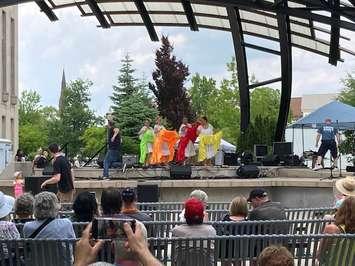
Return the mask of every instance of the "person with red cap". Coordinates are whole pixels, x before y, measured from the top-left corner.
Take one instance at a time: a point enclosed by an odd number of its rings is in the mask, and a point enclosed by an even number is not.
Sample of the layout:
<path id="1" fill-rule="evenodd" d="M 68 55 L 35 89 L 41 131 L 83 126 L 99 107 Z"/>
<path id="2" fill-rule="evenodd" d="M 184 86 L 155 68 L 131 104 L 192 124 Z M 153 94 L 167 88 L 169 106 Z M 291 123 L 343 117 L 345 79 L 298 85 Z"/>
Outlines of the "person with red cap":
<path id="1" fill-rule="evenodd" d="M 216 236 L 216 232 L 215 228 L 211 225 L 207 224 L 203 224 L 205 213 L 205 208 L 203 202 L 196 198 L 189 198 L 185 203 L 185 214 L 186 224 L 184 224 L 174 227 L 172 231 L 172 237 L 196 238 L 203 237 L 203 238 Z M 195 264 L 194 266 L 205 266 L 214 265 L 214 259 L 213 243 L 208 250 L 207 245 L 207 240 L 203 242 L 204 248 L 204 252 L 201 252 L 199 248 L 195 250 L 191 246 L 187 247 L 183 246 L 182 247 L 176 246 L 174 261 L 175 261 L 175 265 L 180 266 L 191 265 L 190 261 L 198 262 L 198 265 Z"/>

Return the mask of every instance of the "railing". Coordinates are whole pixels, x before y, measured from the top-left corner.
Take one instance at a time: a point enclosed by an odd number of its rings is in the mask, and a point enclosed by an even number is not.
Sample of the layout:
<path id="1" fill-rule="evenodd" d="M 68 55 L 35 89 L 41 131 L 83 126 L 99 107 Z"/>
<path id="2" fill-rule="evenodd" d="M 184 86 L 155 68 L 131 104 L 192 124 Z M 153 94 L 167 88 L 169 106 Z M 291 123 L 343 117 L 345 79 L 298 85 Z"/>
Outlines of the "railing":
<path id="1" fill-rule="evenodd" d="M 326 224 L 330 224 L 330 220 L 318 219 L 311 220 L 282 220 L 260 221 L 223 222 L 206 222 L 215 228 L 217 235 L 252 235 L 289 234 L 299 235 L 316 234 L 321 234 Z M 176 221 L 177 222 L 163 221 L 145 221 L 144 224 L 147 229 L 148 236 L 153 237 L 161 237 L 159 238 L 171 237 L 173 228 L 184 223 Z M 80 237 L 83 231 L 88 223 L 81 223 L 73 222 L 73 228 L 77 237 Z M 25 225 L 17 222 L 16 226 L 22 237 L 23 237 L 23 226 Z"/>
<path id="2" fill-rule="evenodd" d="M 286 218 L 289 220 L 299 220 L 318 219 L 322 219 L 326 214 L 330 214 L 334 213 L 335 209 L 333 208 L 299 208 L 295 209 L 285 209 Z M 180 215 L 182 210 L 145 210 L 140 212 L 150 215 L 154 221 L 179 221 L 180 219 L 179 215 Z M 226 209 L 213 210 L 208 209 L 207 212 L 209 221 L 221 221 L 228 212 Z M 59 214 L 60 217 L 70 217 L 73 215 L 73 211 L 65 210 L 67 211 L 60 211 Z"/>
<path id="3" fill-rule="evenodd" d="M 313 266 L 317 265 L 316 252 L 322 239 L 327 239 L 328 247 L 319 254 L 322 261 L 323 265 L 345 265 L 350 266 L 355 264 L 355 234 L 345 234 L 343 235 L 257 235 L 227 236 L 208 238 L 151 238 L 148 240 L 150 249 L 154 256 L 166 265 L 170 262 L 172 266 L 188 265 L 201 266 L 208 266 L 227 265 L 224 263 L 239 263 L 242 265 L 255 261 L 257 257 L 265 247 L 275 244 L 287 247 L 294 257 L 295 265 L 309 265 Z M 74 239 L 63 240 L 53 239 L 42 240 L 38 239 L 32 240 L 0 240 L 0 265 L 33 266 L 51 265 L 52 266 L 67 266 L 72 265 L 72 250 L 75 250 Z M 103 247 L 99 254 L 98 259 L 100 261 L 114 262 L 114 258 L 112 245 L 108 242 Z"/>

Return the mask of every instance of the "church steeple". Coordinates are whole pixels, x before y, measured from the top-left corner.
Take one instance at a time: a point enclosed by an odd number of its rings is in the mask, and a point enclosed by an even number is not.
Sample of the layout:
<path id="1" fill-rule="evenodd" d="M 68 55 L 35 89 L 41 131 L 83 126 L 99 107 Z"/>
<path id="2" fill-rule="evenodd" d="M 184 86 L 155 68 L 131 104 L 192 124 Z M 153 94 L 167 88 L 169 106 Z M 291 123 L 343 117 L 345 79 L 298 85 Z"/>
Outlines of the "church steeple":
<path id="1" fill-rule="evenodd" d="M 61 85 L 61 91 L 60 96 L 58 109 L 60 113 L 61 112 L 63 107 L 64 92 L 66 88 L 66 84 L 65 71 L 63 67 L 63 71 Z"/>

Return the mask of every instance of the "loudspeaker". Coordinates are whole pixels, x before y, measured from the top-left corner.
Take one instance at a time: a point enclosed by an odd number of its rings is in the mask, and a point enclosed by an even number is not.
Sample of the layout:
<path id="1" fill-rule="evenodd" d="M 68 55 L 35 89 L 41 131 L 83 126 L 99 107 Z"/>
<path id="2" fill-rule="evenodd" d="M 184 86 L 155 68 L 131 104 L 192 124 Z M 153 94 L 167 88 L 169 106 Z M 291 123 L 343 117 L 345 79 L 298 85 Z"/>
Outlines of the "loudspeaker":
<path id="1" fill-rule="evenodd" d="M 192 169 L 190 165 L 171 165 L 170 168 L 170 177 L 176 179 L 190 179 L 192 174 Z"/>
<path id="2" fill-rule="evenodd" d="M 159 189 L 158 185 L 137 185 L 137 198 L 138 202 L 159 202 Z"/>
<path id="3" fill-rule="evenodd" d="M 292 142 L 274 142 L 273 145 L 273 154 L 281 156 L 287 156 L 293 154 L 293 147 Z"/>
<path id="4" fill-rule="evenodd" d="M 224 156 L 224 165 L 232 166 L 236 166 L 240 165 L 238 163 L 238 157 L 236 153 L 225 153 Z"/>
<path id="5" fill-rule="evenodd" d="M 237 176 L 242 179 L 254 178 L 258 178 L 259 176 L 260 170 L 257 166 L 253 165 L 243 165 L 245 166 L 240 166 L 237 170 Z"/>
<path id="6" fill-rule="evenodd" d="M 268 155 L 264 157 L 262 161 L 263 166 L 278 166 L 280 163 L 280 159 L 278 155 Z"/>
<path id="7" fill-rule="evenodd" d="M 284 162 L 285 166 L 298 166 L 302 165 L 302 162 L 298 155 L 291 155 L 286 157 Z"/>
<path id="8" fill-rule="evenodd" d="M 268 147 L 267 145 L 259 144 L 254 144 L 254 154 L 256 158 L 261 157 L 265 157 L 268 153 Z"/>
<path id="9" fill-rule="evenodd" d="M 346 172 L 355 172 L 355 166 L 346 166 Z"/>
<path id="10" fill-rule="evenodd" d="M 55 184 L 47 185 L 45 189 L 42 190 L 41 188 L 41 184 L 46 180 L 51 178 L 52 177 L 44 176 L 29 176 L 25 177 L 25 191 L 28 192 L 33 193 L 31 194 L 35 195 L 43 191 L 48 191 L 57 194 L 58 190 L 57 184 Z"/>
<path id="11" fill-rule="evenodd" d="M 123 165 L 127 164 L 125 165 L 129 167 L 131 166 L 134 166 L 138 164 L 138 156 L 136 155 L 123 155 L 122 158 L 122 165 Z"/>

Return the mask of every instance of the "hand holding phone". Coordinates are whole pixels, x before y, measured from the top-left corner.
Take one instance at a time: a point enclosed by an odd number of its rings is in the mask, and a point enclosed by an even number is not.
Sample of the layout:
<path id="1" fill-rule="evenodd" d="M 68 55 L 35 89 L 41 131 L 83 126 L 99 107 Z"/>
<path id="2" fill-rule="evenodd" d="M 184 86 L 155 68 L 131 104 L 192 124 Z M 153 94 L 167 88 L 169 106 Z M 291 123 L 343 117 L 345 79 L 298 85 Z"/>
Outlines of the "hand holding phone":
<path id="1" fill-rule="evenodd" d="M 95 217 L 92 223 L 92 235 L 94 239 L 127 239 L 127 236 L 124 229 L 124 224 L 126 223 L 130 225 L 132 229 L 133 232 L 135 232 L 135 228 L 136 222 L 134 219 L 126 219 L 110 217 Z"/>

